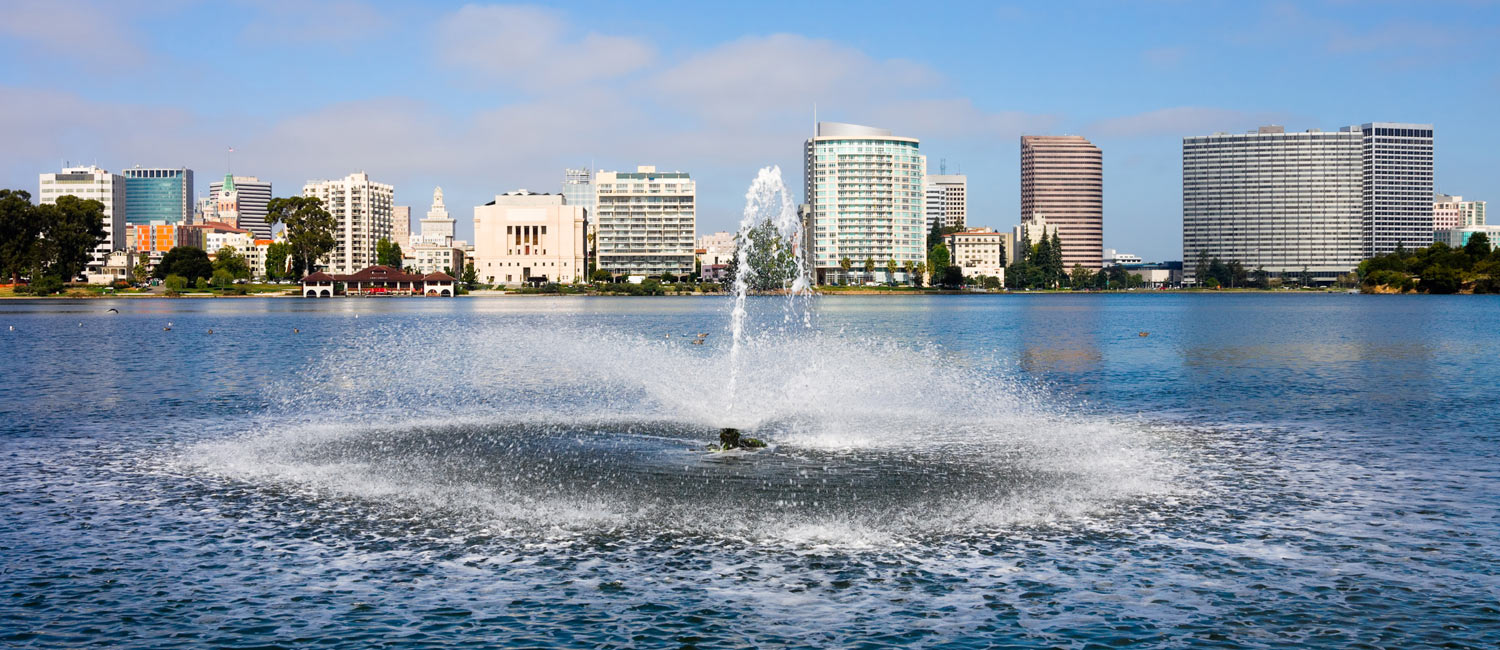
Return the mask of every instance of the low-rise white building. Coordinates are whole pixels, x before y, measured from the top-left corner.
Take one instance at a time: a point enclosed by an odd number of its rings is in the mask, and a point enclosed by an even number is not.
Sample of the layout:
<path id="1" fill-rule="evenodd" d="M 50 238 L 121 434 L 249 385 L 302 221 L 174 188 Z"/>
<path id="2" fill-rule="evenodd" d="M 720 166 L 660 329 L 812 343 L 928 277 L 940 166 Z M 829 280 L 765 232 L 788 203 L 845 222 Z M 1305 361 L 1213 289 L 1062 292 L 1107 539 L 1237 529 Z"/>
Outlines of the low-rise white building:
<path id="1" fill-rule="evenodd" d="M 494 201 L 474 209 L 475 238 L 473 260 L 478 280 L 483 283 L 515 286 L 527 283 L 571 283 L 584 281 L 585 207 L 565 204 L 562 194 L 541 194 L 520 190 L 495 197 Z"/>
<path id="2" fill-rule="evenodd" d="M 128 248 L 127 235 L 127 208 L 126 204 L 127 186 L 125 177 L 94 166 L 65 167 L 61 172 L 40 174 L 37 200 L 41 204 L 55 204 L 59 197 L 69 195 L 88 200 L 98 200 L 104 205 L 103 222 L 105 237 L 94 249 L 87 269 L 99 273 L 112 252 Z"/>
<path id="3" fill-rule="evenodd" d="M 403 263 L 410 259 L 409 267 L 425 274 L 441 272 L 457 277 L 461 276 L 465 263 L 464 251 L 460 248 L 450 245 L 426 243 L 416 243 L 405 253 Z"/>
<path id="4" fill-rule="evenodd" d="M 988 276 L 998 278 L 1004 283 L 1006 259 L 1011 233 L 1001 233 L 989 228 L 979 228 L 950 234 L 943 237 L 944 243 L 949 250 L 951 264 L 961 267 L 964 277 Z M 932 273 L 937 274 L 941 273 L 941 269 L 933 269 Z"/>
<path id="5" fill-rule="evenodd" d="M 1500 226 L 1479 225 L 1439 230 L 1434 232 L 1434 242 L 1446 244 L 1451 247 L 1458 248 L 1464 247 L 1475 233 L 1484 233 L 1489 241 L 1492 250 L 1500 246 Z"/>

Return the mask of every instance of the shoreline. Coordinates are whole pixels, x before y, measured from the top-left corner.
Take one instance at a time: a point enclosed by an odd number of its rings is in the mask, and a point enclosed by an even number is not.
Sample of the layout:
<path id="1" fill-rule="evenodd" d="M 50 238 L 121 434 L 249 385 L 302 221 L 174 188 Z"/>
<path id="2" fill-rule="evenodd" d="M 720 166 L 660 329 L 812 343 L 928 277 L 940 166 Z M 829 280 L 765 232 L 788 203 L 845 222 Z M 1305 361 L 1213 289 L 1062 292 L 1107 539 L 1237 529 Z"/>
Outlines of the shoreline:
<path id="1" fill-rule="evenodd" d="M 1124 295 L 1286 295 L 1296 294 L 1317 295 L 1407 295 L 1397 292 L 1351 292 L 1345 289 L 1304 290 L 1222 289 L 1184 289 L 1073 291 L 1061 290 L 971 292 L 951 290 L 931 291 L 889 291 L 857 289 L 814 293 L 819 298 L 845 296 L 921 297 L 930 296 L 1047 296 Z M 171 296 L 160 294 L 133 294 L 59 295 L 44 296 L 16 295 L 0 296 L 0 301 L 44 300 L 159 299 L 179 300 L 230 299 L 297 299 L 306 297 L 299 294 L 271 293 L 240 295 L 218 295 L 203 293 L 193 293 Z M 654 296 L 643 296 L 620 293 L 526 293 L 485 290 L 448 298 L 494 299 L 499 298 L 578 298 L 601 297 L 647 298 L 723 298 L 733 294 L 720 293 L 670 294 Z M 437 298 L 430 296 L 333 296 L 337 299 L 356 298 L 382 299 L 389 298 Z M 332 298 L 313 298 L 309 300 L 329 300 Z M 1466 293 L 1458 293 L 1450 295 L 1477 295 Z M 1411 295 L 1428 295 L 1412 292 Z"/>

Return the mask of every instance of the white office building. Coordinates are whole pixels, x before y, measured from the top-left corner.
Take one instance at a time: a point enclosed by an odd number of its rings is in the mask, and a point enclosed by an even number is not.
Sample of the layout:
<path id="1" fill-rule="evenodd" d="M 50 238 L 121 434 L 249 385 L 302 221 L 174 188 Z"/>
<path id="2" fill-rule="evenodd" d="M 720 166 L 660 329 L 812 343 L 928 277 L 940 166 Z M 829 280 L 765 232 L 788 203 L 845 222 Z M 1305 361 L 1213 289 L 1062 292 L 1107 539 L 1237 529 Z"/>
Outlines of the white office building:
<path id="1" fill-rule="evenodd" d="M 950 253 L 951 264 L 960 267 L 964 276 L 970 278 L 981 276 L 995 277 L 1004 283 L 1007 252 L 1013 234 L 998 232 L 988 228 L 978 228 L 945 235 L 943 240 Z M 936 277 L 943 271 L 934 270 L 931 276 Z"/>
<path id="2" fill-rule="evenodd" d="M 1357 129 L 1362 133 L 1363 251 L 1365 257 L 1393 252 L 1399 247 L 1411 250 L 1429 245 L 1433 229 L 1434 163 L 1434 126 L 1429 124 L 1387 123 L 1365 123 Z"/>
<path id="3" fill-rule="evenodd" d="M 454 243 L 456 221 L 451 218 L 445 206 L 443 192 L 441 187 L 436 187 L 433 194 L 432 204 L 426 215 L 420 222 L 420 234 L 416 239 L 417 243 L 451 247 Z"/>
<path id="4" fill-rule="evenodd" d="M 268 204 L 272 197 L 272 184 L 255 176 L 235 176 L 226 174 L 225 179 L 211 182 L 209 197 L 211 201 L 221 194 L 226 184 L 232 184 L 236 194 L 236 201 L 238 212 L 232 225 L 251 231 L 257 239 L 271 239 L 273 234 L 273 226 L 265 221 L 268 209 Z M 208 216 L 206 221 L 223 221 L 223 216 Z"/>
<path id="5" fill-rule="evenodd" d="M 847 257 L 853 269 L 862 267 L 865 260 L 872 260 L 878 268 L 893 260 L 900 267 L 907 261 L 922 262 L 926 260 L 925 161 L 919 151 L 919 139 L 895 136 L 889 130 L 849 124 L 818 122 L 816 135 L 804 143 L 804 174 L 807 211 L 804 217 L 804 229 L 812 267 L 820 284 L 845 276 L 839 262 Z"/>
<path id="6" fill-rule="evenodd" d="M 127 249 L 126 229 L 127 221 L 127 187 L 125 177 L 94 166 L 65 167 L 61 172 L 40 174 L 38 200 L 39 204 L 54 204 L 59 196 L 71 195 L 83 199 L 99 200 L 104 206 L 103 212 L 105 239 L 96 246 L 87 267 L 90 271 L 99 272 L 106 264 L 112 251 Z"/>
<path id="7" fill-rule="evenodd" d="M 669 273 L 679 276 L 689 275 L 694 269 L 696 224 L 695 183 L 686 172 L 657 172 L 654 166 L 639 166 L 635 172 L 599 172 L 595 178 L 597 232 L 596 236 L 597 266 L 617 275 L 655 276 Z"/>
<path id="8" fill-rule="evenodd" d="M 335 250 L 325 259 L 324 265 L 329 272 L 337 274 L 352 274 L 376 263 L 376 244 L 381 238 L 389 239 L 392 234 L 393 200 L 394 186 L 372 181 L 365 172 L 358 172 L 338 180 L 312 180 L 304 185 L 303 195 L 320 199 L 323 205 L 335 218 L 337 222 Z"/>
<path id="9" fill-rule="evenodd" d="M 584 280 L 584 207 L 566 204 L 561 194 L 540 194 L 519 190 L 498 196 L 486 205 L 475 207 L 474 218 L 475 238 L 473 260 L 477 277 L 481 283 L 516 286 L 527 283 L 572 283 Z"/>
<path id="10" fill-rule="evenodd" d="M 934 227 L 949 228 L 966 228 L 966 197 L 967 179 L 965 175 L 952 174 L 926 175 L 925 182 L 925 205 L 929 231 Z"/>

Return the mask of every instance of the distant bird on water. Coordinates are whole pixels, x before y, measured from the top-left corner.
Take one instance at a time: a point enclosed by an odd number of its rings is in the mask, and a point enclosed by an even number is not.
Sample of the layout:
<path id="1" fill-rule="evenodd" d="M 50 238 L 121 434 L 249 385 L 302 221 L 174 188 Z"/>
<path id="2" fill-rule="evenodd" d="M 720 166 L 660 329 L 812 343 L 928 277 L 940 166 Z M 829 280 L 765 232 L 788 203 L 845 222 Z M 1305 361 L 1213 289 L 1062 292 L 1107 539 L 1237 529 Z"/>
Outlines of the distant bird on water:
<path id="1" fill-rule="evenodd" d="M 210 335 L 214 333 L 212 329 L 208 329 L 206 334 L 210 334 Z"/>
<path id="2" fill-rule="evenodd" d="M 1148 337 L 1150 332 L 1142 331 L 1138 333 L 1139 338 L 1140 337 Z"/>
<path id="3" fill-rule="evenodd" d="M 300 333 L 300 331 L 298 328 L 294 328 L 293 330 L 294 334 L 296 333 Z"/>
<path id="4" fill-rule="evenodd" d="M 118 310 L 115 308 L 109 308 L 106 313 L 118 313 Z"/>

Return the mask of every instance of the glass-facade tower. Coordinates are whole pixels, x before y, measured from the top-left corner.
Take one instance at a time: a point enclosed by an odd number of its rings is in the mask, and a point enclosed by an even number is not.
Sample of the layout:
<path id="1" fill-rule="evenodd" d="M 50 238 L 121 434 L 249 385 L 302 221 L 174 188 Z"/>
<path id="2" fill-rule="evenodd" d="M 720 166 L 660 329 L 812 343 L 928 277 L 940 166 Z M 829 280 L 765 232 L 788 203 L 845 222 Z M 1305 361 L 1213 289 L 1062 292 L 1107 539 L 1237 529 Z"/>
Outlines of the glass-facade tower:
<path id="1" fill-rule="evenodd" d="M 137 168 L 125 169 L 122 174 L 126 182 L 126 212 L 128 224 L 148 224 L 152 222 L 162 222 L 168 224 L 184 224 L 190 221 L 193 212 L 193 170 L 184 168 Z"/>

